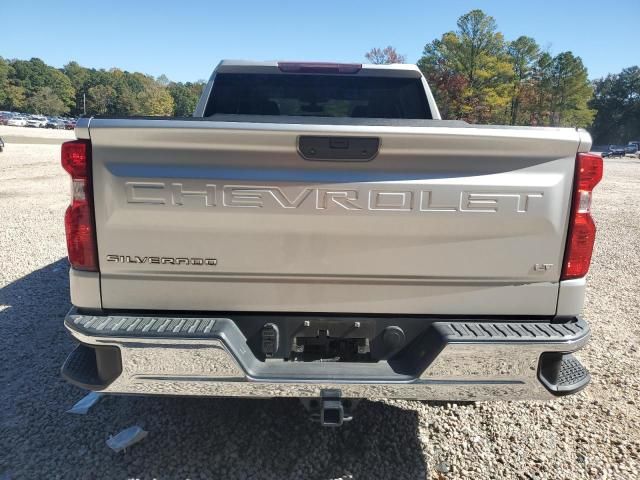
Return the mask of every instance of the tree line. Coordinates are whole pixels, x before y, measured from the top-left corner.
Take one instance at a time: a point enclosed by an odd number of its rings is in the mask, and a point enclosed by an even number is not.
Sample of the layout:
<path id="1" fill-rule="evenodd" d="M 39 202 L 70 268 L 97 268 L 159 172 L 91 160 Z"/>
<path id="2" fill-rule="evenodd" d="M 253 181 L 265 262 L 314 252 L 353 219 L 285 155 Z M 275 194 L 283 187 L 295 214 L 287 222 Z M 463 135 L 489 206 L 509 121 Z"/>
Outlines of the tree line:
<path id="1" fill-rule="evenodd" d="M 434 87 L 444 115 L 462 119 L 475 123 L 495 123 L 517 125 L 573 126 L 585 127 L 590 125 L 596 113 L 588 104 L 593 92 L 586 69 L 581 59 L 570 52 L 562 52 L 554 56 L 542 50 L 533 37 L 521 36 L 512 41 L 507 41 L 497 29 L 496 21 L 479 10 L 474 10 L 458 18 L 456 31 L 447 33 L 426 45 L 418 64 Z"/>
<path id="2" fill-rule="evenodd" d="M 522 36 L 508 41 L 498 29 L 495 19 L 480 10 L 472 10 L 458 19 L 457 28 L 426 44 L 421 57 L 417 63 L 432 88 L 443 118 L 460 119 L 473 123 L 552 126 L 573 126 L 590 128 L 595 144 L 618 143 L 640 139 L 640 69 L 636 66 L 591 82 L 581 58 L 568 51 L 553 55 L 544 49 L 532 37 Z M 160 115 L 191 116 L 205 82 L 173 82 L 163 75 L 157 78 L 137 72 L 132 73 L 115 68 L 109 70 L 86 68 L 73 61 L 59 69 L 46 65 L 41 59 L 11 60 L 0 58 L 0 109 L 50 115 Z M 389 46 L 370 50 L 364 56 L 372 63 L 404 63 L 405 57 Z"/>
<path id="3" fill-rule="evenodd" d="M 109 70 L 85 68 L 73 61 L 58 69 L 47 65 L 37 57 L 29 60 L 7 60 L 0 57 L 0 109 L 49 115 L 116 115 L 120 116 L 141 115 L 163 115 L 188 116 L 192 115 L 204 85 L 203 81 L 182 83 L 169 81 L 164 75 L 157 78 L 137 72 L 132 73 L 115 68 Z"/>
<path id="4" fill-rule="evenodd" d="M 552 55 L 546 51 L 531 37 L 521 36 L 513 40 L 506 40 L 498 30 L 495 19 L 480 10 L 474 10 L 458 18 L 456 30 L 447 33 L 425 45 L 422 56 L 417 63 L 430 85 L 443 118 L 464 120 L 468 122 L 517 125 L 585 127 L 591 131 L 595 144 L 622 143 L 640 138 L 640 69 L 636 66 L 591 82 L 581 58 L 568 51 Z M 395 48 L 389 46 L 383 49 L 375 48 L 364 55 L 372 63 L 395 63 L 404 56 L 396 52 Z"/>

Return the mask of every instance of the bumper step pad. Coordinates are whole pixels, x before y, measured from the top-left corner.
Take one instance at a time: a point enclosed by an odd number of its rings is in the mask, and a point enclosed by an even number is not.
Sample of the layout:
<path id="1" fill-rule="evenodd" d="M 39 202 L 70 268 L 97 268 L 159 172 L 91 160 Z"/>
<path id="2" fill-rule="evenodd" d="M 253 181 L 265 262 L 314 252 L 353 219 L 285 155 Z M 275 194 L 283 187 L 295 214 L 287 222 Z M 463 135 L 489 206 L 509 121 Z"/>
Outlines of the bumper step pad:
<path id="1" fill-rule="evenodd" d="M 560 396 L 575 393 L 583 389 L 590 381 L 590 375 L 587 370 L 573 354 L 544 354 L 541 360 L 539 377 L 541 381 L 546 388 L 556 395 Z"/>
<path id="2" fill-rule="evenodd" d="M 97 388 L 103 386 L 98 374 L 94 349 L 81 344 L 79 345 L 70 353 L 62 367 L 62 376 L 68 380 L 71 379 L 77 384 L 85 385 L 88 388 Z"/>
<path id="3" fill-rule="evenodd" d="M 567 340 L 583 336 L 588 329 L 587 323 L 582 320 L 578 320 L 574 322 L 560 323 L 538 322 L 465 322 L 461 321 L 451 322 L 435 322 L 435 327 L 451 341 L 539 341 Z"/>
<path id="4" fill-rule="evenodd" d="M 76 314 L 68 316 L 73 325 L 79 330 L 91 335 L 98 335 L 102 336 L 111 335 L 117 336 L 158 337 L 169 338 L 173 337 L 186 338 L 202 338 L 213 337 L 212 332 L 216 322 L 216 318 L 189 318 L 134 316 L 93 316 Z"/>
<path id="5" fill-rule="evenodd" d="M 91 346 L 79 344 L 69 355 L 62 367 L 61 373 L 64 378 L 72 383 L 84 388 L 91 390 L 100 390 L 105 388 L 121 374 L 122 368 L 120 353 L 119 348 L 108 346 Z"/>

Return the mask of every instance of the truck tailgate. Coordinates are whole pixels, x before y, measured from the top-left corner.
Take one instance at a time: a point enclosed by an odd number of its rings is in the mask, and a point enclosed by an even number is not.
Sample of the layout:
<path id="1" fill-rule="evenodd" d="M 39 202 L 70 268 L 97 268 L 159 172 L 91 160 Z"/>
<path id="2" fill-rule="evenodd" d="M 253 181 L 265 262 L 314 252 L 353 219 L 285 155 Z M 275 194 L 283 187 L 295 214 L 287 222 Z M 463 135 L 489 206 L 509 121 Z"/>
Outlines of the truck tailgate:
<path id="1" fill-rule="evenodd" d="M 102 302 L 104 308 L 218 311 L 275 311 L 419 314 L 510 314 L 551 315 L 555 313 L 566 234 L 576 152 L 581 149 L 581 132 L 570 129 L 410 126 L 325 125 L 174 120 L 92 119 L 87 133 L 92 143 L 93 182 Z M 299 136 L 372 137 L 380 140 L 379 152 L 370 162 L 304 160 L 297 150 Z"/>

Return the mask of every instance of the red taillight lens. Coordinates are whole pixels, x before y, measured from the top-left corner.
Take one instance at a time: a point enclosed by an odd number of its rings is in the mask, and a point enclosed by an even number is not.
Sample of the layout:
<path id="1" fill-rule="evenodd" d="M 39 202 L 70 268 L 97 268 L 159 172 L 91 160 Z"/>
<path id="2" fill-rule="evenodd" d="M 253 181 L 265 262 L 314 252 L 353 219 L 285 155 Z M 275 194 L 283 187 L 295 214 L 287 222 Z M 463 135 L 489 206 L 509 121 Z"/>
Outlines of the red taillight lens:
<path id="1" fill-rule="evenodd" d="M 65 215 L 65 227 L 69 260 L 73 268 L 81 270 L 97 271 L 97 261 L 94 240 L 93 221 L 87 201 L 83 202 L 74 201 L 68 208 Z"/>
<path id="2" fill-rule="evenodd" d="M 562 276 L 561 280 L 584 277 L 589 269 L 595 240 L 596 228 L 590 213 L 592 189 L 600 182 L 603 174 L 603 159 L 598 155 L 583 153 L 578 153 L 576 160 L 576 166 L 574 184 L 573 198 L 567 242 Z"/>
<path id="3" fill-rule="evenodd" d="M 93 217 L 90 175 L 90 142 L 85 139 L 62 143 L 61 154 L 61 162 L 64 169 L 71 175 L 72 183 L 72 197 L 71 204 L 68 208 L 65 215 L 65 227 L 69 261 L 74 269 L 89 271 L 98 271 L 97 253 L 94 221 Z"/>
<path id="4" fill-rule="evenodd" d="M 88 158 L 90 147 L 89 141 L 83 140 L 77 140 L 63 143 L 61 149 L 61 162 L 64 169 L 71 175 L 72 179 L 83 179 L 87 178 L 88 168 Z"/>
<path id="5" fill-rule="evenodd" d="M 601 181 L 603 174 L 603 160 L 601 156 L 587 153 L 579 153 L 577 157 L 576 168 L 577 181 L 576 182 L 577 189 L 583 191 L 590 191 Z"/>

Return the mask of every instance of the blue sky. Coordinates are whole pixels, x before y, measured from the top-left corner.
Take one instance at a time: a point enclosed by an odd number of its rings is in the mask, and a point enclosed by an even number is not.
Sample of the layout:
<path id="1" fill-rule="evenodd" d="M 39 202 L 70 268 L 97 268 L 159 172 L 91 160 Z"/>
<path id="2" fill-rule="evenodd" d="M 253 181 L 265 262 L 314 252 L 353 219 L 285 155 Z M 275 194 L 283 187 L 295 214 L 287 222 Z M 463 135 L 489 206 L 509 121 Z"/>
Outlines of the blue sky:
<path id="1" fill-rule="evenodd" d="M 480 8 L 494 17 L 508 40 L 521 35 L 530 35 L 552 53 L 568 50 L 582 57 L 592 79 L 640 63 L 640 0 L 623 0 L 608 2 L 589 0 L 483 1 L 451 0 L 390 1 L 300 0 L 294 2 L 268 1 L 110 0 L 102 2 L 57 0 L 35 1 L 3 1 L 1 19 L 0 57 L 25 59 L 37 57 L 59 68 L 72 59 L 87 67 L 102 68 L 118 67 L 130 71 L 139 71 L 157 76 L 163 73 L 173 80 L 186 81 L 206 78 L 221 58 L 265 60 L 282 59 L 294 60 L 363 61 L 364 53 L 374 46 L 393 45 L 413 63 L 420 57 L 424 44 L 455 28 L 456 18 L 473 8 Z"/>

